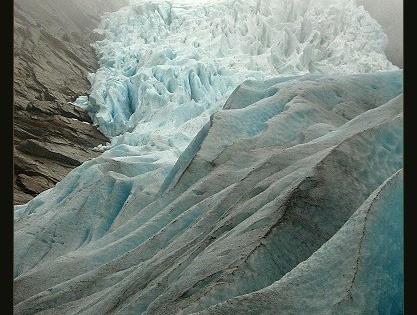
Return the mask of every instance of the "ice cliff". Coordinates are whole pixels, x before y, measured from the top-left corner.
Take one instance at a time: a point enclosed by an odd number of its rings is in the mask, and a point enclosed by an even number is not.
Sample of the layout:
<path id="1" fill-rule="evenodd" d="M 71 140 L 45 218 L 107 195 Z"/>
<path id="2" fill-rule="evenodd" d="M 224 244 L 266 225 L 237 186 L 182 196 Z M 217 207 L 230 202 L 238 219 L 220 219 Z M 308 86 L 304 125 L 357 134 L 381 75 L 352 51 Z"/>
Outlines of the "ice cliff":
<path id="1" fill-rule="evenodd" d="M 102 155 L 79 166 L 53 188 L 15 210 L 15 314 L 114 314 L 229 314 L 236 313 L 248 314 L 357 313 L 394 312 L 402 309 L 402 220 L 401 188 L 402 148 L 402 72 L 393 67 L 383 54 L 385 36 L 376 22 L 352 1 L 277 1 L 213 1 L 198 5 L 187 2 L 139 2 L 104 17 L 99 31 L 105 38 L 95 44 L 101 67 L 91 78 L 92 88 L 89 96 L 79 98 L 76 103 L 86 109 L 100 129 L 112 139 Z"/>

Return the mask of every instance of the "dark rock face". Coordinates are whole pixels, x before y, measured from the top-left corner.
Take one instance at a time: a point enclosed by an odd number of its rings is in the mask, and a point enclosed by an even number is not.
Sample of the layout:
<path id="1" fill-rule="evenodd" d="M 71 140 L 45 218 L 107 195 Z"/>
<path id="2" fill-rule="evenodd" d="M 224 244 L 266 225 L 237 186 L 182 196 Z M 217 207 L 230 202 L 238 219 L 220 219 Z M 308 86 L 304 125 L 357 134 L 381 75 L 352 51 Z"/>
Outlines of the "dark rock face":
<path id="1" fill-rule="evenodd" d="M 69 103 L 78 96 L 86 93 L 89 87 L 87 75 L 98 67 L 94 51 L 90 44 L 97 39 L 93 31 L 98 24 L 100 17 L 104 12 L 116 10 L 125 4 L 124 0 L 105 1 L 101 0 L 84 1 L 78 0 L 17 0 L 13 3 L 15 7 L 14 28 L 14 90 L 15 94 L 14 115 L 14 130 L 15 162 L 14 204 L 24 204 L 41 192 L 52 187 L 71 170 L 85 161 L 100 155 L 93 148 L 100 144 L 105 144 L 108 140 L 92 123 L 86 112 Z"/>

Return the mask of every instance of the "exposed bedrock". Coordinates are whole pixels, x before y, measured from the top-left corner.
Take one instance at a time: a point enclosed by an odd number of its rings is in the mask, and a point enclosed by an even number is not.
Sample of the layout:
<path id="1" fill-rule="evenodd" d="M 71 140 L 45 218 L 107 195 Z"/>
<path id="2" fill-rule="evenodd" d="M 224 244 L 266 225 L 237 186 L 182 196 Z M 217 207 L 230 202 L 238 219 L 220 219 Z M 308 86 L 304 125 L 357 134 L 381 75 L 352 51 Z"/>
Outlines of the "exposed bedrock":
<path id="1" fill-rule="evenodd" d="M 85 111 L 69 103 L 79 95 L 86 93 L 89 86 L 87 75 L 98 67 L 94 51 L 90 44 L 97 39 L 92 30 L 98 25 L 101 16 L 104 12 L 115 10 L 125 4 L 124 0 L 105 1 L 101 0 L 88 1 L 74 0 L 15 0 L 14 5 L 14 121 L 15 169 L 14 204 L 24 204 L 41 192 L 52 187 L 77 165 L 100 154 L 92 149 L 100 144 L 110 141 L 91 124 L 91 119 Z"/>
<path id="2" fill-rule="evenodd" d="M 189 314 L 202 311 L 215 314 L 245 313 L 252 314 L 267 313 L 300 314 L 300 307 L 314 314 L 372 312 L 376 309 L 398 309 L 402 292 L 401 284 L 401 198 L 402 138 L 403 126 L 402 71 L 356 75 L 312 75 L 245 82 L 230 96 L 223 109 L 212 116 L 210 122 L 195 138 L 166 177 L 161 189 L 144 189 L 145 174 L 153 174 L 148 163 L 129 163 L 129 157 L 113 159 L 105 153 L 75 169 L 53 189 L 42 194 L 15 212 L 15 314 L 22 314 Z M 385 291 L 375 283 L 376 279 L 387 286 Z M 388 252 L 380 247 L 390 243 Z M 386 259 L 391 253 L 396 258 Z"/>

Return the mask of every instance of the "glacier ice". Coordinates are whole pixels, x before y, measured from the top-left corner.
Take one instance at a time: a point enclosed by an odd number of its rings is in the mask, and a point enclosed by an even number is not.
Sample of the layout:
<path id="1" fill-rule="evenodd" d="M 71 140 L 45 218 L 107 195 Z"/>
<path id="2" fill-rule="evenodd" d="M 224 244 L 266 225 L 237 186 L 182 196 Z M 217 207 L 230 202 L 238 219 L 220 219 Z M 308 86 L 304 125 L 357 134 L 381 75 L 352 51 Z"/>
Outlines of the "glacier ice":
<path id="1" fill-rule="evenodd" d="M 134 146 L 144 152 L 173 151 L 176 159 L 195 135 L 208 120 L 210 115 L 222 106 L 234 88 L 245 79 L 263 79 L 278 75 L 317 73 L 357 73 L 396 69 L 386 58 L 383 52 L 386 38 L 381 28 L 362 7 L 357 7 L 353 1 L 343 0 L 298 1 L 292 0 L 276 1 L 232 1 L 211 1 L 203 5 L 190 5 L 182 2 L 140 1 L 104 18 L 101 27 L 97 30 L 106 37 L 95 44 L 101 66 L 97 73 L 91 75 L 92 90 L 88 98 L 82 97 L 75 102 L 89 111 L 94 121 L 107 136 L 113 137 L 111 147 L 121 144 Z"/>
<path id="2" fill-rule="evenodd" d="M 203 5 L 192 5 L 179 1 L 174 2 L 154 1 L 133 1 L 132 5 L 104 17 L 99 31 L 105 38 L 95 44 L 101 66 L 97 73 L 90 76 L 92 87 L 89 97 L 81 97 L 75 103 L 87 109 L 100 130 L 113 139 L 104 158 L 112 161 L 108 163 L 103 161 L 94 164 L 103 164 L 99 167 L 107 173 L 114 168 L 109 165 L 119 164 L 114 171 L 141 181 L 134 189 L 147 194 L 154 194 L 159 191 L 177 160 L 203 126 L 207 124 L 212 114 L 221 108 L 235 88 L 246 79 L 268 79 L 278 75 L 285 77 L 310 73 L 358 73 L 397 69 L 386 58 L 383 53 L 386 37 L 379 26 L 362 7 L 358 7 L 351 0 L 321 1 L 211 1 Z M 320 127 L 316 125 L 310 133 L 317 134 Z M 119 167 L 130 171 L 118 171 Z"/>
<path id="3" fill-rule="evenodd" d="M 371 195 L 336 234 L 308 259 L 300 264 L 278 281 L 269 286 L 258 291 L 243 295 L 214 306 L 198 314 L 276 314 L 276 309 L 285 314 L 355 314 L 401 314 L 403 310 L 403 183 L 402 169 L 394 174 L 378 188 Z"/>
<path id="4" fill-rule="evenodd" d="M 134 189 L 142 180 L 130 181 L 120 173 L 98 177 L 91 161 L 76 169 L 52 190 L 39 196 L 16 213 L 15 230 L 15 310 L 17 314 L 41 311 L 52 313 L 189 314 L 205 310 L 209 307 L 271 286 L 311 256 L 332 238 L 380 185 L 402 167 L 402 71 L 352 75 L 311 75 L 285 79 L 280 77 L 262 81 L 247 81 L 233 92 L 224 109 L 214 114 L 209 123 L 190 145 L 169 174 L 162 190 L 153 196 Z M 332 126 L 332 131 L 312 139 L 305 137 L 306 132 L 319 125 Z M 81 176 L 96 176 L 94 187 L 78 185 Z M 354 310 L 363 310 L 364 303 L 352 305 Z M 391 293 L 401 296 L 401 291 L 397 285 Z M 397 271 L 400 261 L 394 261 L 392 267 Z M 376 268 L 376 277 L 385 271 Z M 256 130 L 245 130 L 254 124 Z M 241 99 L 246 101 L 239 107 Z"/>
<path id="5" fill-rule="evenodd" d="M 16 314 L 50 313 L 189 314 L 202 311 L 224 313 L 234 309 L 235 298 L 242 302 L 240 311 L 252 311 L 248 306 L 258 295 L 262 297 L 255 311 L 267 311 L 263 290 L 279 284 L 273 294 L 292 307 L 285 297 L 284 279 L 315 277 L 299 268 L 302 261 L 313 270 L 332 264 L 332 246 L 344 237 L 344 229 L 351 229 L 355 216 L 363 214 L 370 197 L 388 178 L 402 168 L 402 75 L 383 55 L 385 37 L 380 26 L 352 0 L 205 1 L 203 6 L 190 0 L 171 1 L 131 1 L 131 5 L 103 17 L 99 31 L 105 38 L 95 44 L 101 68 L 89 77 L 93 87 L 89 95 L 79 97 L 75 103 L 88 111 L 94 122 L 111 140 L 100 156 L 79 166 L 52 189 L 44 192 L 27 204 L 15 208 L 14 301 Z M 365 309 L 364 303 L 355 300 L 355 304 L 346 304 L 340 313 Z M 377 262 L 384 260 L 372 248 L 382 240 L 367 245 Z M 394 236 L 398 237 L 398 225 L 386 227 Z M 391 291 L 400 299 L 399 281 Z M 375 291 L 374 301 L 382 301 L 383 292 Z M 392 273 L 398 272 L 399 260 L 392 262 Z M 353 292 L 359 297 L 367 288 L 362 286 Z M 388 211 L 378 205 L 378 219 Z M 357 245 L 355 233 L 349 236 L 353 246 Z M 323 258 L 323 266 L 317 264 L 316 255 Z M 328 281 L 345 286 L 329 276 Z M 398 173 L 391 182 L 398 182 Z"/>

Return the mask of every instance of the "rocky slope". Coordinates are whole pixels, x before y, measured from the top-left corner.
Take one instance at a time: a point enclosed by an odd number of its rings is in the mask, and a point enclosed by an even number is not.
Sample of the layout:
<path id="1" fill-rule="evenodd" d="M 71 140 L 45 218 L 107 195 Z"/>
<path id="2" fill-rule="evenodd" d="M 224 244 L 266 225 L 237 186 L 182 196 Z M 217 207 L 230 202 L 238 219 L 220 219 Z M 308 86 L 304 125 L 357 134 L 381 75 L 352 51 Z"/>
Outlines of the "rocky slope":
<path id="1" fill-rule="evenodd" d="M 69 1 L 57 0 L 15 0 L 14 71 L 14 87 L 15 95 L 14 118 L 15 170 L 14 199 L 15 204 L 25 203 L 41 192 L 53 186 L 75 167 L 99 154 L 92 149 L 98 145 L 106 143 L 108 139 L 91 124 L 91 120 L 85 112 L 69 103 L 89 89 L 87 74 L 97 68 L 96 56 L 90 44 L 97 39 L 92 31 L 98 25 L 100 17 L 105 11 L 113 11 L 125 4 L 123 0 L 106 1 L 102 0 L 87 1 L 73 0 Z"/>

